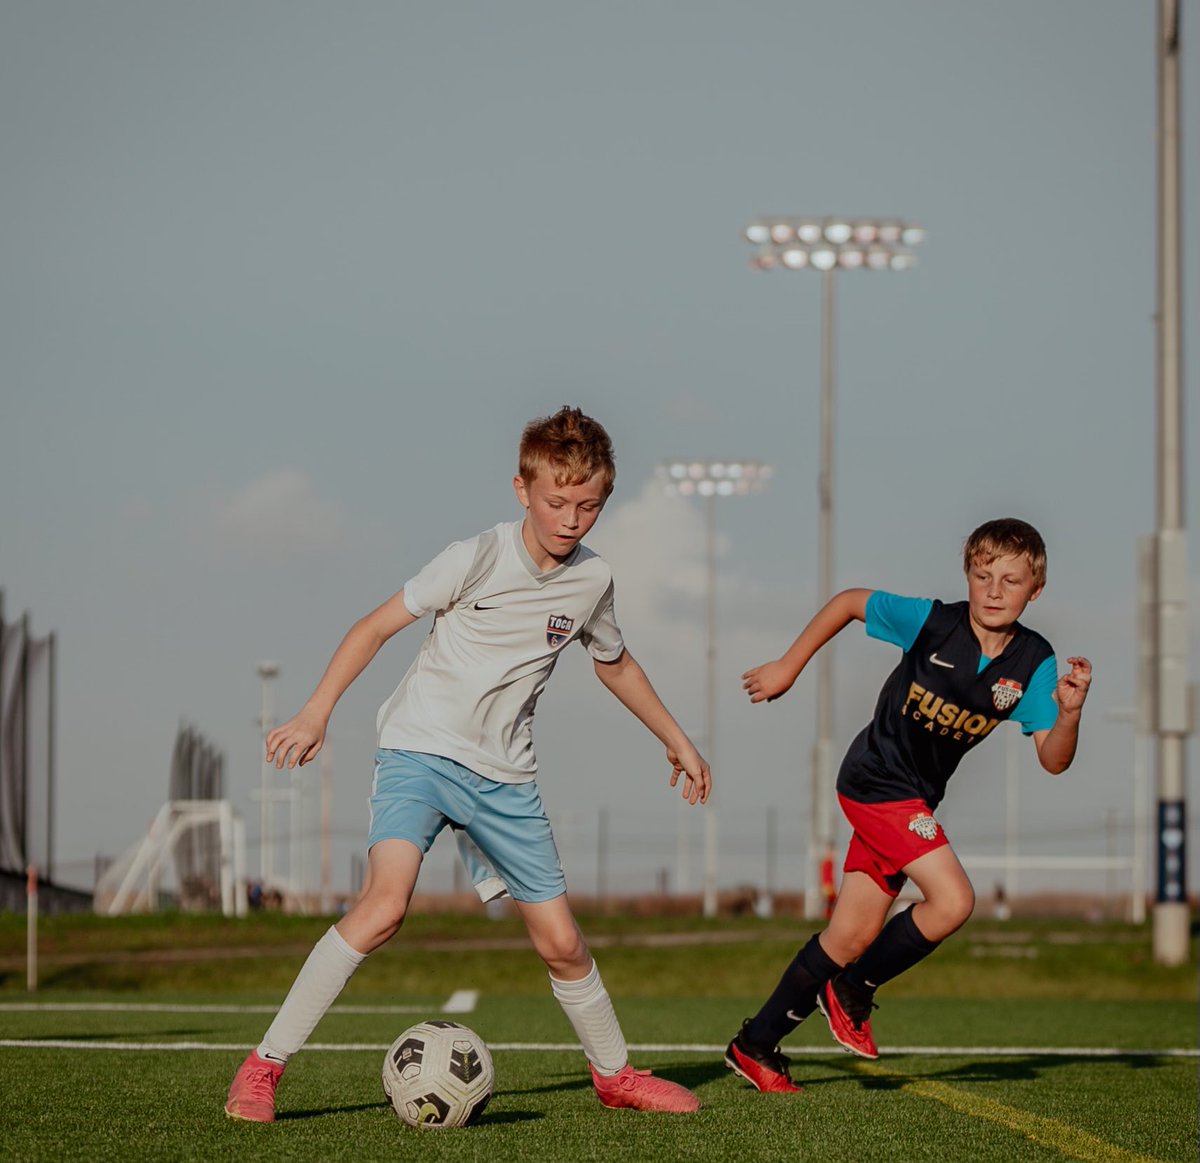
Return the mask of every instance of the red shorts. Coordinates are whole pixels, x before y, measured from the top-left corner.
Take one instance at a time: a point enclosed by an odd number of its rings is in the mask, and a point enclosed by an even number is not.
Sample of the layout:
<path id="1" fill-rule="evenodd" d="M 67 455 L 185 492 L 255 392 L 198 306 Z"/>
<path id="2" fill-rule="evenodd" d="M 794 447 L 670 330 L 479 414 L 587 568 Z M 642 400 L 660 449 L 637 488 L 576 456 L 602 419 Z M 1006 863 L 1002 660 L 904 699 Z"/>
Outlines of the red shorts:
<path id="1" fill-rule="evenodd" d="M 844 872 L 864 872 L 890 896 L 897 897 L 908 878 L 901 870 L 920 857 L 949 843 L 944 831 L 924 802 L 917 799 L 894 802 L 863 804 L 838 795 L 839 803 L 853 830 L 844 865 Z"/>

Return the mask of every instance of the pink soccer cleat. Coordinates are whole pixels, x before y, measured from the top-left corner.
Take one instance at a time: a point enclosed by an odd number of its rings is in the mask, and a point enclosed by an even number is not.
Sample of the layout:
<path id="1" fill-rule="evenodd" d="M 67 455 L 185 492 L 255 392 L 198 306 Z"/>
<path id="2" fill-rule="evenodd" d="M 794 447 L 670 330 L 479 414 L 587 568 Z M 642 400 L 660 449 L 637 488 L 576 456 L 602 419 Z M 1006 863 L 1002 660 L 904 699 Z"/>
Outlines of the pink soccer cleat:
<path id="1" fill-rule="evenodd" d="M 266 1123 L 275 1121 L 275 1092 L 284 1069 L 284 1063 L 274 1063 L 259 1057 L 256 1051 L 252 1051 L 239 1068 L 231 1084 L 225 1110 L 229 1117 L 246 1121 Z"/>
<path id="2" fill-rule="evenodd" d="M 593 1066 L 591 1070 L 596 1093 L 603 1105 L 610 1108 L 629 1108 L 637 1110 L 677 1113 L 691 1113 L 699 1110 L 701 1103 L 690 1091 L 678 1084 L 653 1076 L 649 1070 L 640 1071 L 627 1064 L 617 1075 L 607 1076 L 599 1075 Z"/>

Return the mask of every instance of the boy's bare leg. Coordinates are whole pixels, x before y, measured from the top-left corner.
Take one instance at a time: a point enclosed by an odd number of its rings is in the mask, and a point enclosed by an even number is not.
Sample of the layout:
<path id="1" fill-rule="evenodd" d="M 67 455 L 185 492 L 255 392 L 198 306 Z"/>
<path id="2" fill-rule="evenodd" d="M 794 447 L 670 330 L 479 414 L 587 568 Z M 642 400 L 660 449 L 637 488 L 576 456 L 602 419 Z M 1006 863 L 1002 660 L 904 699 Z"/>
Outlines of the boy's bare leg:
<path id="1" fill-rule="evenodd" d="M 545 902 L 515 902 L 525 923 L 535 950 L 548 967 L 553 992 L 580 1039 L 589 1062 L 603 1075 L 613 1075 L 621 1071 L 628 1061 L 626 1044 L 609 997 L 564 895 Z"/>
<path id="2" fill-rule="evenodd" d="M 854 958 L 843 973 L 834 977 L 818 995 L 818 1004 L 829 1021 L 831 1031 L 837 1041 L 851 1051 L 871 1059 L 879 1055 L 868 1022 L 876 989 L 919 963 L 936 949 L 939 942 L 957 930 L 970 917 L 974 904 L 974 894 L 969 881 L 950 845 L 945 845 L 913 861 L 903 870 L 921 891 L 925 899 L 894 916 Z"/>
<path id="3" fill-rule="evenodd" d="M 423 857 L 418 847 L 404 840 L 383 840 L 371 848 L 363 891 L 351 911 L 321 938 L 308 957 L 259 1047 L 246 1058 L 233 1081 L 225 1109 L 229 1116 L 249 1121 L 274 1121 L 274 1093 L 289 1057 L 300 1049 L 367 954 L 385 942 L 401 926 Z"/>
<path id="4" fill-rule="evenodd" d="M 406 839 L 384 839 L 373 845 L 368 855 L 368 866 L 363 888 L 356 903 L 335 926 L 347 943 L 363 954 L 369 954 L 393 936 L 401 926 L 414 889 L 423 858 L 420 849 Z"/>
<path id="5" fill-rule="evenodd" d="M 650 1071 L 635 1071 L 628 1063 L 627 1046 L 610 999 L 564 894 L 546 902 L 516 902 L 535 949 L 547 966 L 554 994 L 580 1040 L 591 1068 L 594 1085 L 601 1102 L 606 1106 L 683 1113 L 699 1110 L 699 1101 L 684 1087 L 650 1075 Z"/>
<path id="6" fill-rule="evenodd" d="M 845 873 L 828 926 L 820 935 L 820 943 L 825 953 L 841 967 L 857 960 L 880 933 L 894 900 L 865 872 L 852 871 Z"/>
<path id="7" fill-rule="evenodd" d="M 946 844 L 914 861 L 903 870 L 921 891 L 925 899 L 912 907 L 913 920 L 928 941 L 936 943 L 951 935 L 971 917 L 975 901 L 974 890 L 966 873 L 950 845 Z"/>

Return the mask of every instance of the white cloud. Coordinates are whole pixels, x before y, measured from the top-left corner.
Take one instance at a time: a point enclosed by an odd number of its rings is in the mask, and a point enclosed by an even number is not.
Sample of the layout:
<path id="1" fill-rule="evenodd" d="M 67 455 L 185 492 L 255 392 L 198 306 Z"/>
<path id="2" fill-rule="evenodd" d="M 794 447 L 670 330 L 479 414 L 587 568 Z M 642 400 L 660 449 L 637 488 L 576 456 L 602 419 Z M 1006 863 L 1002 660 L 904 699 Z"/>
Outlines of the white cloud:
<path id="1" fill-rule="evenodd" d="M 222 544 L 270 555 L 304 555 L 332 550 L 344 541 L 349 522 L 342 508 L 336 503 L 319 497 L 307 476 L 298 469 L 284 469 L 259 478 L 236 493 L 218 498 L 211 509 L 211 526 Z"/>

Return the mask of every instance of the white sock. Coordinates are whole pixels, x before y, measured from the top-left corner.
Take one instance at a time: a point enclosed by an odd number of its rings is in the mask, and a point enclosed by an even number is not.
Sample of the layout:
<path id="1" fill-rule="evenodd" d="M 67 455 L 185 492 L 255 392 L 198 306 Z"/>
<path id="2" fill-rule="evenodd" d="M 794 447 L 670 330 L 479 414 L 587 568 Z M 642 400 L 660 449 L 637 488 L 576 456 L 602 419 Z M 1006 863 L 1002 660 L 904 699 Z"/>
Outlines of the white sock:
<path id="1" fill-rule="evenodd" d="M 317 943 L 304 964 L 257 1051 L 259 1057 L 272 1061 L 286 1063 L 289 1057 L 300 1049 L 366 956 L 352 948 L 332 926 Z"/>
<path id="2" fill-rule="evenodd" d="M 612 1075 L 621 1071 L 628 1062 L 626 1043 L 609 996 L 600 977 L 597 966 L 594 962 L 586 978 L 576 981 L 562 981 L 550 976 L 553 993 L 573 1027 L 582 1044 L 586 1056 L 599 1075 Z"/>

